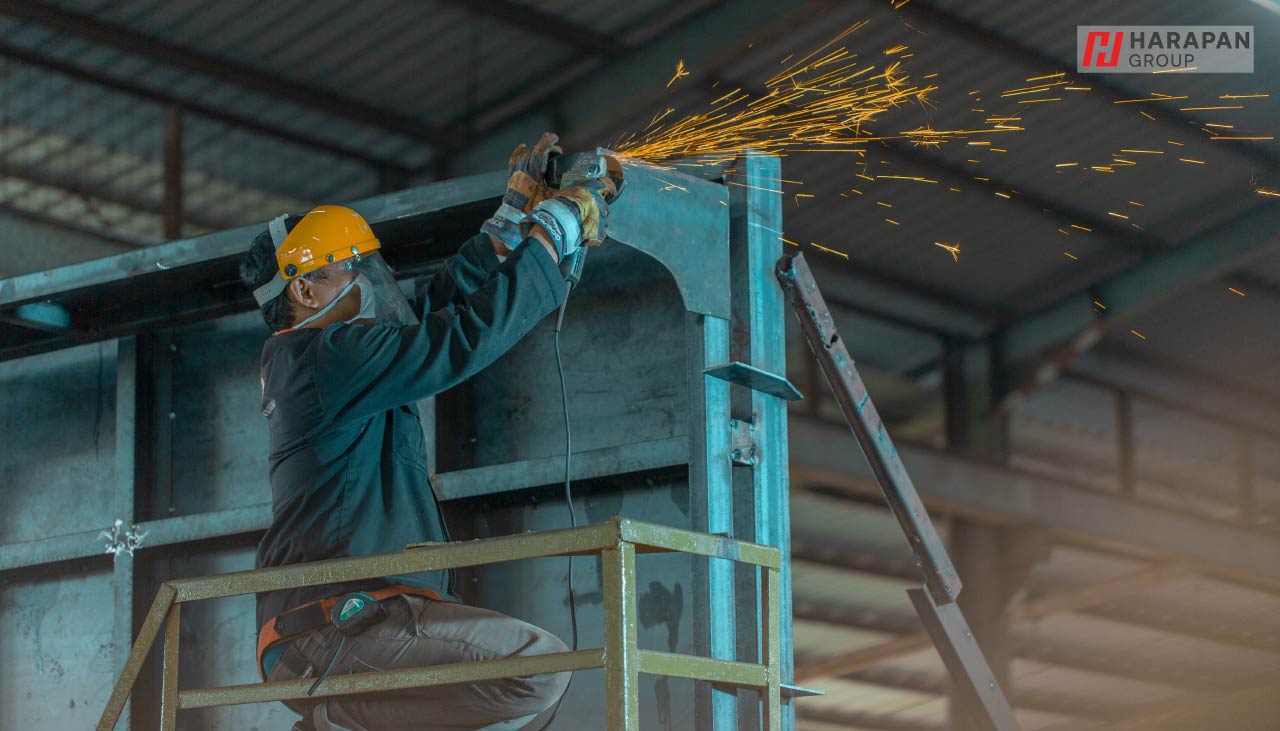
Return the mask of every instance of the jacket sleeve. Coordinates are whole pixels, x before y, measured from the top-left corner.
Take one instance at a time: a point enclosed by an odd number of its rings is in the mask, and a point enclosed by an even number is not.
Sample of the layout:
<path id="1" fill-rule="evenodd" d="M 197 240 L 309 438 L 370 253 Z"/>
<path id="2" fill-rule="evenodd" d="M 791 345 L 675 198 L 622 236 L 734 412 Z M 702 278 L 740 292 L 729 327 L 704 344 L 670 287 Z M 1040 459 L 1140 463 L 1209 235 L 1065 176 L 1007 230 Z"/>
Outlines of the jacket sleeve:
<path id="1" fill-rule="evenodd" d="M 461 304 L 450 303 L 426 314 L 419 324 L 401 327 L 348 324 L 331 325 L 322 332 L 316 353 L 316 376 L 320 402 L 326 416 L 336 422 L 357 420 L 437 394 L 474 375 L 498 359 L 562 302 L 565 296 L 564 280 L 553 258 L 540 246 L 525 246 L 494 269 L 486 280 L 461 298 Z"/>
<path id="2" fill-rule="evenodd" d="M 500 263 L 487 234 L 480 233 L 464 242 L 455 255 L 447 259 L 441 269 L 416 290 L 413 304 L 414 310 L 420 319 L 424 319 L 429 313 L 442 308 L 451 302 L 461 304 L 464 298 L 478 289 L 486 282 Z"/>

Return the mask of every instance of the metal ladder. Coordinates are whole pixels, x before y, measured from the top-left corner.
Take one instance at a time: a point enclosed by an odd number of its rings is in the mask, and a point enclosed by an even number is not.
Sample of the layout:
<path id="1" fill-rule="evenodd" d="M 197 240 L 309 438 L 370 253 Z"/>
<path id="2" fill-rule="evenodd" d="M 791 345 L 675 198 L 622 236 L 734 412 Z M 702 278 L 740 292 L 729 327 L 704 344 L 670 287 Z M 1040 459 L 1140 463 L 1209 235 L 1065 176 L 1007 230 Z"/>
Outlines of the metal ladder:
<path id="1" fill-rule="evenodd" d="M 906 535 L 924 575 L 924 586 L 906 590 L 921 620 L 948 669 L 951 678 L 971 709 L 982 716 L 974 720 L 994 731 L 1018 731 L 1018 725 L 1007 700 L 956 602 L 963 585 L 850 356 L 834 325 L 834 321 L 802 253 L 781 257 L 775 271 L 799 318 L 804 336 L 827 378 L 845 416 L 869 462 L 891 510 Z"/>

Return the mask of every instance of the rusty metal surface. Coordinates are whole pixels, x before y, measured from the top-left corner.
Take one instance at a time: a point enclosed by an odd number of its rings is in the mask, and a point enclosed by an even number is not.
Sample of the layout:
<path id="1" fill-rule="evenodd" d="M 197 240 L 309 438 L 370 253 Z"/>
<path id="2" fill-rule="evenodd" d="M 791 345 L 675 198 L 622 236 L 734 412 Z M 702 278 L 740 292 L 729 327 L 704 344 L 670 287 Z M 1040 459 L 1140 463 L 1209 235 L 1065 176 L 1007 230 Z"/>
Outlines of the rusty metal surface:
<path id="1" fill-rule="evenodd" d="M 603 667 L 603 649 L 588 649 L 574 652 L 556 653 L 468 663 L 455 663 L 424 667 L 330 676 L 309 697 L 307 691 L 315 681 L 310 678 L 181 691 L 178 696 L 181 710 L 229 705 L 358 694 L 478 681 Z"/>
<path id="2" fill-rule="evenodd" d="M 174 605 L 176 590 L 167 584 L 162 586 L 158 592 L 126 661 L 124 669 L 116 683 L 97 727 L 97 731 L 109 731 L 114 728 L 130 696 L 134 683 L 167 615 L 169 610 Z"/>
<path id="3" fill-rule="evenodd" d="M 602 553 L 602 582 L 605 606 L 605 695 L 607 731 L 639 731 L 639 693 L 638 680 L 639 670 L 635 588 L 635 546 L 620 542 Z"/>
<path id="4" fill-rule="evenodd" d="M 401 552 L 362 557 L 353 557 L 240 572 L 208 577 L 176 580 L 170 583 L 178 592 L 178 600 L 183 602 L 275 590 L 284 588 L 319 585 L 369 578 L 513 561 L 536 557 L 594 553 L 620 539 L 620 518 L 584 527 L 420 547 Z"/>
<path id="5" fill-rule="evenodd" d="M 718 685 L 750 687 L 760 688 L 767 685 L 767 670 L 763 665 L 752 663 L 725 661 L 679 654 L 647 650 L 640 650 L 638 656 L 639 672 L 643 673 L 708 681 Z"/>
<path id="6" fill-rule="evenodd" d="M 777 266 L 778 279 L 791 301 L 809 345 L 831 385 L 835 396 L 869 463 L 893 513 L 906 533 L 917 560 L 923 570 L 926 586 L 939 604 L 954 602 L 962 587 L 959 577 L 854 364 L 853 359 L 835 328 L 834 322 L 803 254 L 781 257 Z"/>
<path id="7" fill-rule="evenodd" d="M 161 731 L 176 731 L 179 706 L 178 687 L 178 677 L 180 646 L 181 604 L 174 604 L 170 608 L 166 619 L 163 652 L 163 668 L 161 698 Z"/>

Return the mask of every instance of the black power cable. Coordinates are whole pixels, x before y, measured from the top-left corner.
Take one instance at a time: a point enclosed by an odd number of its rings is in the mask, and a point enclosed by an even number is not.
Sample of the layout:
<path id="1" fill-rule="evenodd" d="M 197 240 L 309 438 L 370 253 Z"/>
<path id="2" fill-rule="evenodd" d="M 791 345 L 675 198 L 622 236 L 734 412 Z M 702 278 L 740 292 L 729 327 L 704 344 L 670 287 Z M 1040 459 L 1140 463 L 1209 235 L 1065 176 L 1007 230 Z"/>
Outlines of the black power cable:
<path id="1" fill-rule="evenodd" d="M 585 249 L 578 249 L 566 262 L 566 297 L 559 309 L 553 333 L 553 346 L 561 391 L 566 445 L 563 493 L 569 513 L 571 528 L 578 526 L 571 488 L 571 466 L 572 446 L 568 394 L 560 347 L 560 334 L 569 296 L 580 280 L 585 258 Z M 579 638 L 573 570 L 573 558 L 571 554 L 568 558 L 567 582 L 569 610 L 571 625 L 571 651 L 578 651 Z M 572 676 L 550 717 L 539 731 L 545 731 L 554 721 L 572 682 Z"/>

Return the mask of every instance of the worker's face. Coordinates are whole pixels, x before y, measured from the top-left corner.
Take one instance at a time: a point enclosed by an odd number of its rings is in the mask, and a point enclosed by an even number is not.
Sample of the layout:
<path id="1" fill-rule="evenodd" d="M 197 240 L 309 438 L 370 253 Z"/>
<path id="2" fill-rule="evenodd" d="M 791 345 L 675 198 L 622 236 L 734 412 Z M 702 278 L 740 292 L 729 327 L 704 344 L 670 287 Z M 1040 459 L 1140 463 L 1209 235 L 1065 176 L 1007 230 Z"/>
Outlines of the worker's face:
<path id="1" fill-rule="evenodd" d="M 321 268 L 304 277 L 300 277 L 289 283 L 295 311 L 295 323 L 302 322 L 327 306 L 336 298 L 341 297 L 316 323 L 344 322 L 353 318 L 359 313 L 361 302 L 361 292 L 359 287 L 354 287 L 342 294 L 355 279 L 356 273 L 341 261 Z"/>

